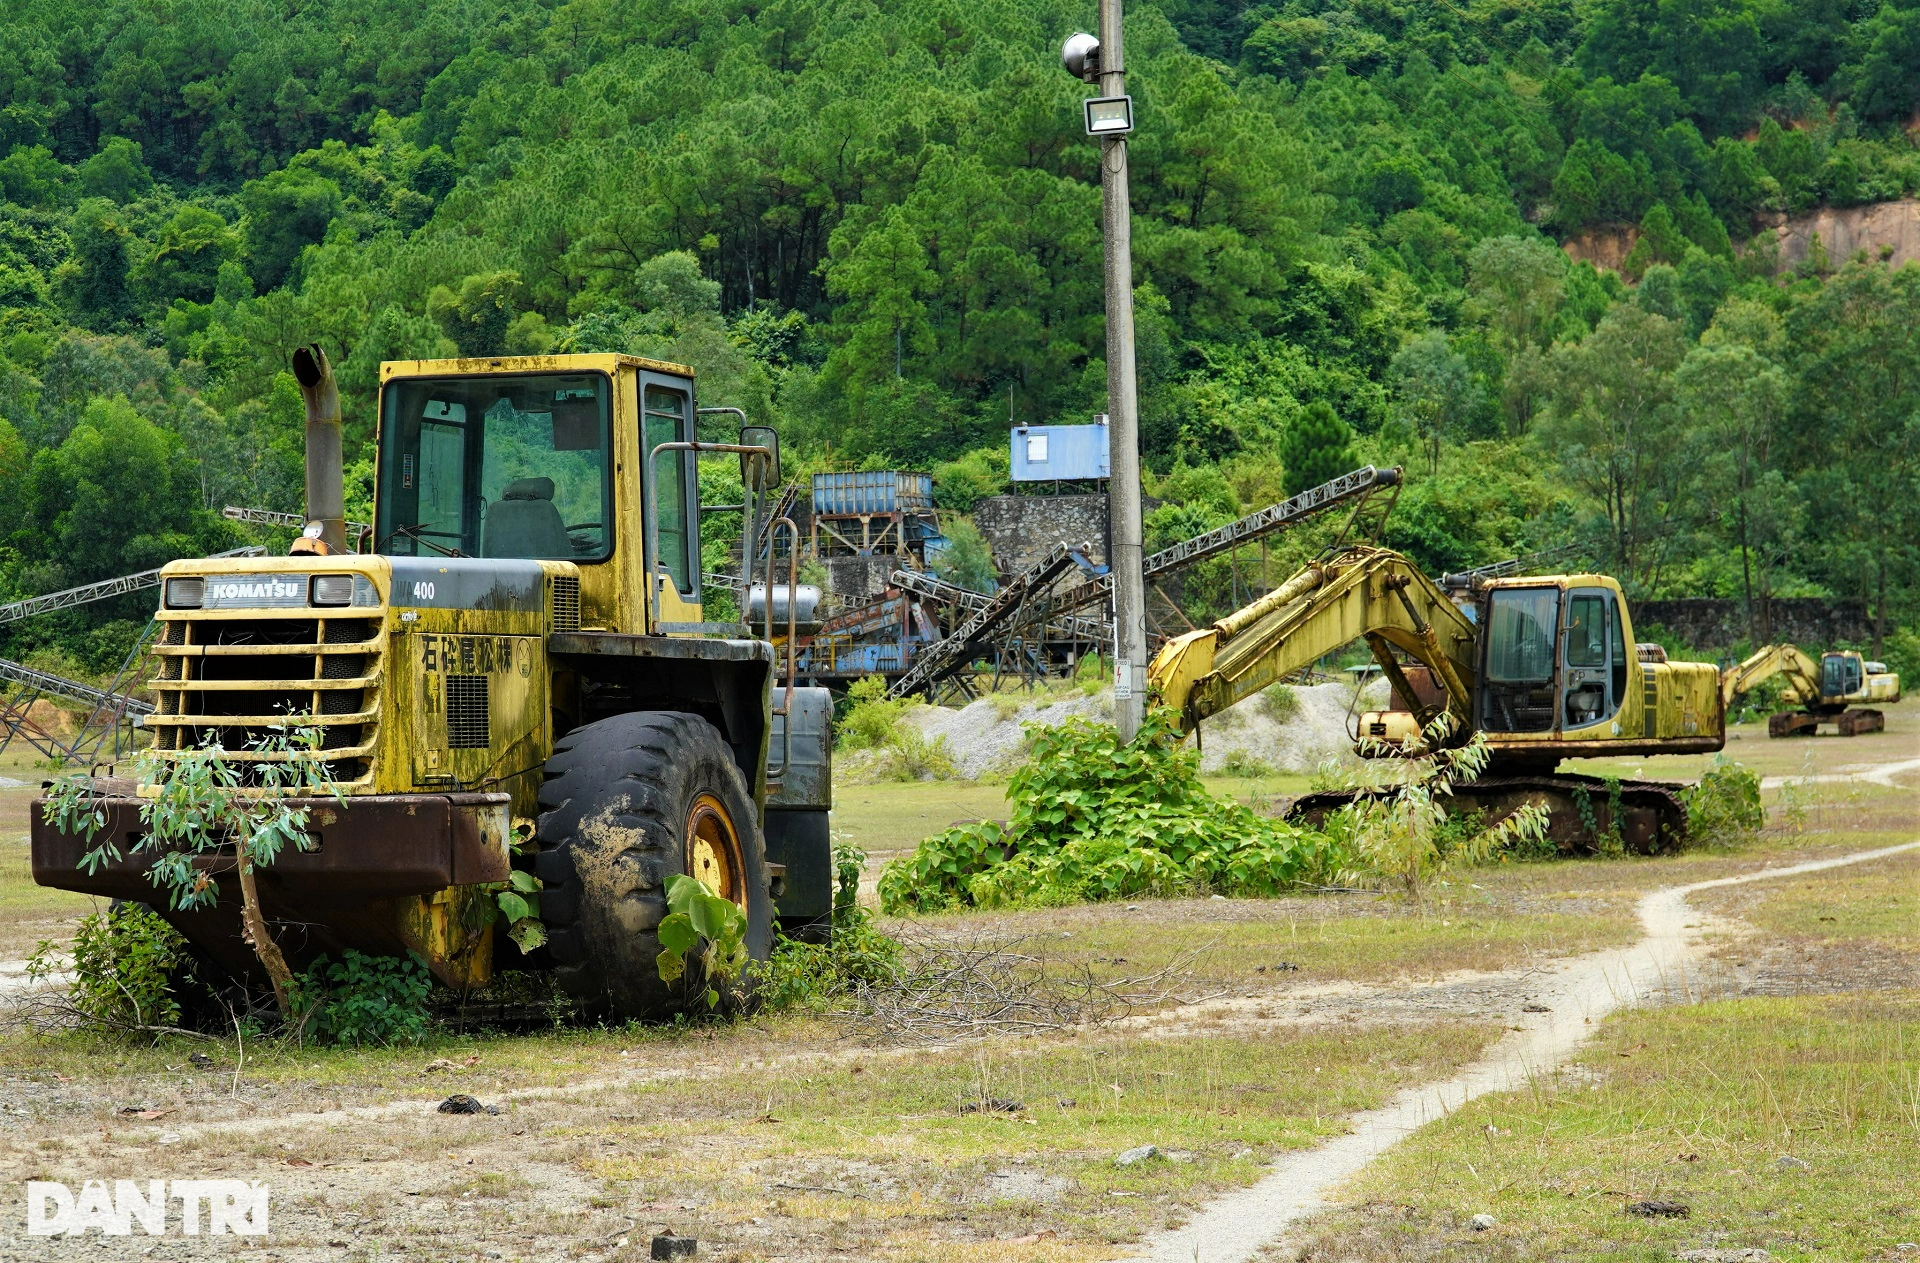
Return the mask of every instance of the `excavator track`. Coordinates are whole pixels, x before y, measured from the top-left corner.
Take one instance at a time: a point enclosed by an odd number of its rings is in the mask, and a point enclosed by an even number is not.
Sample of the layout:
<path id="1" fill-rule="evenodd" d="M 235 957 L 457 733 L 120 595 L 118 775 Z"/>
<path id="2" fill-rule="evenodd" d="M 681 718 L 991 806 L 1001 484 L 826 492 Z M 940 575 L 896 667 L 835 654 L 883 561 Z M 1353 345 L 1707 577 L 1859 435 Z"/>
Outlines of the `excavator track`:
<path id="1" fill-rule="evenodd" d="M 1488 826 L 1496 825 L 1529 801 L 1549 809 L 1548 839 L 1561 854 L 1598 854 L 1622 851 L 1648 856 L 1678 850 L 1686 837 L 1686 809 L 1677 784 L 1642 780 L 1610 780 L 1581 773 L 1488 775 L 1453 787 L 1451 811 L 1468 810 L 1483 812 Z M 1390 788 L 1313 792 L 1298 798 L 1287 811 L 1287 819 L 1315 825 L 1359 798 L 1383 798 L 1395 792 Z"/>

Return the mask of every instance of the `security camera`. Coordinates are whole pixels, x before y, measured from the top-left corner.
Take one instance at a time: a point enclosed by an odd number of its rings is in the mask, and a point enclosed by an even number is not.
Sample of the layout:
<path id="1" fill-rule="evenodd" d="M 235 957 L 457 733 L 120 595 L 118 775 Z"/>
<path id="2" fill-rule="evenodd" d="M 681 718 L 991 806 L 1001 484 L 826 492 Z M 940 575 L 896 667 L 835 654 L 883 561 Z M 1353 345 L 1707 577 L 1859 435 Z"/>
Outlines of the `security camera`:
<path id="1" fill-rule="evenodd" d="M 1089 83 L 1096 82 L 1100 71 L 1100 41 L 1095 37 L 1085 33 L 1075 33 L 1064 42 L 1061 53 L 1062 63 L 1068 72 Z"/>

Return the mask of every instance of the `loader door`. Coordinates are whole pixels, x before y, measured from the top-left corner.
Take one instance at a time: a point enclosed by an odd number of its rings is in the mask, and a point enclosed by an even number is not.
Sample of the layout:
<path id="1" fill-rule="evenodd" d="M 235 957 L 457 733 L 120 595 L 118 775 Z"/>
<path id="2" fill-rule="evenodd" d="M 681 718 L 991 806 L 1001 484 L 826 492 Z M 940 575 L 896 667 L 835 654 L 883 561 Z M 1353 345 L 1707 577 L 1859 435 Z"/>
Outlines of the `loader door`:
<path id="1" fill-rule="evenodd" d="M 698 495 L 693 454 L 682 451 L 662 453 L 654 466 L 654 485 L 643 489 L 643 494 L 655 500 L 656 559 L 682 601 L 692 604 L 699 601 L 700 587 L 698 567 Z M 650 373 L 640 374 L 643 453 L 662 443 L 694 440 L 694 405 L 689 380 Z"/>
<path id="2" fill-rule="evenodd" d="M 1568 592 L 1563 681 L 1563 722 L 1566 729 L 1586 728 L 1613 719 L 1624 697 L 1626 668 L 1623 632 L 1615 594 L 1605 589 L 1575 589 Z"/>

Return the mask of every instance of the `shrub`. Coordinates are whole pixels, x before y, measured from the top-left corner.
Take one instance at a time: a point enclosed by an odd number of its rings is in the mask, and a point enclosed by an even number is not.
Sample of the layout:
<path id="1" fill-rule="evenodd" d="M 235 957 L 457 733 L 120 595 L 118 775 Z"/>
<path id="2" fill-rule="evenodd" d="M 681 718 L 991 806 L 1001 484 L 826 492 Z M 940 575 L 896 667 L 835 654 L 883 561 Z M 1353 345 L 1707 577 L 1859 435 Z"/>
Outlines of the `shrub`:
<path id="1" fill-rule="evenodd" d="M 1300 703 L 1297 695 L 1291 686 L 1284 684 L 1272 684 L 1260 693 L 1260 708 L 1274 722 L 1284 722 L 1293 718 L 1299 713 Z"/>
<path id="2" fill-rule="evenodd" d="M 951 779 L 959 773 L 943 738 L 929 738 L 904 720 L 907 713 L 923 704 L 911 698 L 891 699 L 885 695 L 889 684 L 882 676 L 867 676 L 855 682 L 848 692 L 848 705 L 836 725 L 838 752 L 867 752 L 863 765 L 858 769 L 867 779 L 901 781 Z"/>
<path id="3" fill-rule="evenodd" d="M 83 918 L 77 925 L 72 945 L 71 980 L 68 997 L 75 1011 L 85 1020 L 104 1029 L 128 1032 L 152 1032 L 180 1024 L 181 1008 L 175 985 L 191 969 L 186 940 L 146 905 L 129 903 Z M 27 961 L 27 975 L 37 981 L 57 975 L 62 967 L 54 944 L 42 942 Z"/>
<path id="4" fill-rule="evenodd" d="M 846 709 L 835 725 L 838 749 L 847 751 L 883 748 L 898 738 L 905 712 L 915 704 L 911 699 L 891 699 L 887 697 L 888 682 L 883 676 L 869 675 L 855 681 L 848 691 Z"/>
<path id="5" fill-rule="evenodd" d="M 1047 905 L 1139 895 L 1215 891 L 1228 894 L 1270 895 L 1302 884 L 1328 880 L 1345 865 L 1346 854 L 1335 838 L 1258 814 L 1242 804 L 1215 799 L 1199 781 L 1197 752 L 1183 746 L 1170 713 L 1152 715 L 1135 741 L 1123 746 L 1114 727 L 1077 716 L 1058 726 L 1029 725 L 1030 753 L 1010 778 L 1006 795 L 1014 810 L 1007 826 L 986 822 L 957 826 L 923 841 L 911 856 L 889 864 L 880 881 L 881 908 L 890 913 L 933 910 L 960 905 Z"/>
<path id="6" fill-rule="evenodd" d="M 1447 811 L 1454 784 L 1476 779 L 1492 757 L 1483 734 L 1477 734 L 1463 746 L 1450 748 L 1445 744 L 1453 730 L 1453 717 L 1443 711 L 1423 729 L 1419 741 L 1405 749 L 1402 780 L 1386 794 L 1362 796 L 1342 812 L 1352 831 L 1354 850 L 1363 867 L 1418 905 L 1427 882 L 1456 863 L 1481 863 L 1505 848 L 1534 849 L 1545 839 L 1548 820 L 1544 807 L 1527 804 L 1488 829 L 1480 812 L 1453 815 Z"/>
<path id="7" fill-rule="evenodd" d="M 323 954 L 294 980 L 294 1009 L 307 1015 L 295 1032 L 325 1043 L 352 1045 L 416 1042 L 425 1035 L 428 1022 L 426 1003 L 432 983 L 425 961 L 411 952 L 405 958 L 369 956 L 349 947 L 337 963 Z"/>
<path id="8" fill-rule="evenodd" d="M 1681 792 L 1687 814 L 1687 846 L 1692 847 L 1730 846 L 1749 841 L 1765 824 L 1765 812 L 1761 799 L 1759 774 L 1744 765 L 1719 755 L 1697 784 Z"/>

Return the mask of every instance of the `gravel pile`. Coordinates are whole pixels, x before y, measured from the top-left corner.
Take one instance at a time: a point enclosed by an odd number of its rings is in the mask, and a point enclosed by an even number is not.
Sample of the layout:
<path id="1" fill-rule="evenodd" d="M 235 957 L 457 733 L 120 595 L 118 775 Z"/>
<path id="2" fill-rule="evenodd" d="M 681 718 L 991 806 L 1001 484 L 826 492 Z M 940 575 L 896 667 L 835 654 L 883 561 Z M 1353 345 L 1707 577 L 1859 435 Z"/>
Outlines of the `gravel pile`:
<path id="1" fill-rule="evenodd" d="M 1220 771 L 1237 756 L 1244 762 L 1263 764 L 1276 771 L 1310 775 L 1326 762 L 1347 768 L 1361 765 L 1352 748 L 1351 726 L 1363 711 L 1387 707 L 1388 690 L 1383 680 L 1370 683 L 1356 702 L 1353 686 L 1344 681 L 1291 687 L 1295 705 L 1276 718 L 1277 709 L 1264 695 L 1251 698 L 1205 721 L 1201 727 L 1202 770 L 1210 774 Z"/>
<path id="2" fill-rule="evenodd" d="M 1349 734 L 1349 709 L 1353 704 L 1353 688 L 1345 682 L 1293 687 L 1296 704 L 1280 719 L 1266 698 L 1254 698 L 1208 720 L 1202 727 L 1202 770 L 1216 773 L 1238 753 L 1243 764 L 1261 764 L 1279 772 L 1310 773 L 1329 761 L 1345 766 L 1357 764 Z M 962 708 L 924 707 L 910 713 L 907 719 L 928 739 L 943 740 L 961 775 L 969 779 L 1005 774 L 1016 768 L 1024 753 L 1023 724 L 1057 724 L 1076 714 L 1111 721 L 1113 703 L 1109 690 L 1096 694 L 1012 704 L 1005 696 L 978 700 Z M 1385 705 L 1385 684 L 1375 681 L 1353 709 L 1357 712 Z"/>

